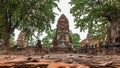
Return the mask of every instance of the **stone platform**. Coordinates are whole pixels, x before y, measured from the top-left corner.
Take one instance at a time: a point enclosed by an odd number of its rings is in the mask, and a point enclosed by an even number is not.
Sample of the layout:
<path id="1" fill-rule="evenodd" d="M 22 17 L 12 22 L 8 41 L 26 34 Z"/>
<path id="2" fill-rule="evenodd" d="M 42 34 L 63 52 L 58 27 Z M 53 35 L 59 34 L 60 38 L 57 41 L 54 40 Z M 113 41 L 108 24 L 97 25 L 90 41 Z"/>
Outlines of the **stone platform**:
<path id="1" fill-rule="evenodd" d="M 64 48 L 59 48 L 61 47 L 57 48 L 59 47 L 55 47 L 50 49 L 51 51 L 60 52 L 68 52 L 72 51 L 72 48 L 66 48 L 68 47 Z"/>

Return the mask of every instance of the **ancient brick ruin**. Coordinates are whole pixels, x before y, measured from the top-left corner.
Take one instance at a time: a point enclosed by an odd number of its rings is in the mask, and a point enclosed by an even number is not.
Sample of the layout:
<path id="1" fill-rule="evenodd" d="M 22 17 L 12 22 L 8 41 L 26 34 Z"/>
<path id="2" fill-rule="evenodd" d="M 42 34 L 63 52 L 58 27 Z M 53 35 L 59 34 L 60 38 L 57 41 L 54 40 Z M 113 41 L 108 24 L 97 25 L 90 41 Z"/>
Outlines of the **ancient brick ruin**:
<path id="1" fill-rule="evenodd" d="M 57 24 L 56 35 L 53 40 L 53 48 L 67 48 L 65 49 L 69 48 L 67 49 L 72 48 L 71 43 L 72 43 L 71 38 L 69 32 L 69 24 L 68 20 L 64 14 L 62 14 L 58 20 Z"/>
<path id="2" fill-rule="evenodd" d="M 80 43 L 81 48 L 84 47 L 91 48 L 95 48 L 99 47 L 100 40 L 98 39 L 92 39 L 90 38 L 94 36 L 92 35 L 90 35 L 88 34 L 85 40 L 84 38 Z"/>
<path id="3" fill-rule="evenodd" d="M 26 33 L 21 31 L 18 37 L 17 44 L 20 48 L 25 48 L 28 44 L 28 40 L 26 36 Z"/>
<path id="4" fill-rule="evenodd" d="M 120 52 L 120 21 L 119 20 L 111 23 L 110 24 L 107 29 L 107 37 L 105 42 L 101 42 L 98 40 L 92 40 L 88 38 L 87 38 L 83 40 L 82 40 L 80 44 L 81 44 L 81 47 L 79 51 L 81 53 L 97 54 L 119 54 Z"/>
<path id="5" fill-rule="evenodd" d="M 115 43 L 115 39 L 119 36 L 120 36 L 120 21 L 119 20 L 114 22 L 113 22 L 108 26 L 107 31 L 107 39 L 110 44 L 111 44 Z"/>

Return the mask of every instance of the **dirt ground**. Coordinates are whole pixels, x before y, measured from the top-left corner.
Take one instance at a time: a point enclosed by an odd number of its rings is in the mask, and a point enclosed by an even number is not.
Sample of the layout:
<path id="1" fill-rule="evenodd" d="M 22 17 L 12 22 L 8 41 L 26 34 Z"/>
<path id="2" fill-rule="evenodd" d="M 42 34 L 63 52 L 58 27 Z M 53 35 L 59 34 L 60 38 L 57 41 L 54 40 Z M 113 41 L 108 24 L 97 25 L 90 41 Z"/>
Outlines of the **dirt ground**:
<path id="1" fill-rule="evenodd" d="M 77 53 L 65 53 L 61 51 L 55 52 L 48 52 L 39 50 L 37 51 L 36 52 L 35 48 L 18 49 L 12 49 L 8 50 L 7 48 L 0 48 L 0 68 L 120 68 L 120 56 L 118 55 L 89 55 Z"/>

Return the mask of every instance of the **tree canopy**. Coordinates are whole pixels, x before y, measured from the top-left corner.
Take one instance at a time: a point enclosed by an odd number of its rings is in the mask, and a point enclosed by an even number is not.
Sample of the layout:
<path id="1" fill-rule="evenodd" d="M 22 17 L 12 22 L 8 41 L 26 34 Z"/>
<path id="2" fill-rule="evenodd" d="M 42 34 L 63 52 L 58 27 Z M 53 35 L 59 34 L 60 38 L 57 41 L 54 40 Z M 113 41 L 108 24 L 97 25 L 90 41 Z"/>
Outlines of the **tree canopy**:
<path id="1" fill-rule="evenodd" d="M 59 0 L 0 0 L 0 11 L 1 9 L 0 14 L 0 30 L 1 38 L 3 38 L 5 40 L 9 38 L 5 36 L 11 35 L 14 31 L 16 29 L 22 30 L 26 32 L 27 32 L 27 36 L 32 37 L 32 35 L 35 33 L 33 32 L 38 32 L 38 36 L 41 32 L 45 31 L 49 31 L 51 27 L 51 23 L 53 23 L 55 16 L 55 12 L 54 14 L 53 9 L 54 7 L 58 8 L 57 4 L 55 3 Z"/>
<path id="2" fill-rule="evenodd" d="M 44 46 L 50 46 L 51 48 L 52 43 L 53 45 L 52 41 L 56 33 L 56 31 L 57 30 L 54 29 L 50 30 L 48 33 L 47 31 L 47 36 L 45 36 L 42 40 Z"/>
<path id="3" fill-rule="evenodd" d="M 89 35 L 90 34 L 94 34 L 98 37 L 96 38 L 104 39 L 106 34 L 106 29 L 108 25 L 114 21 L 118 20 L 119 18 L 120 20 L 120 0 L 71 0 L 70 4 L 71 4 L 72 7 L 70 11 L 75 18 L 76 26 L 75 24 L 76 28 L 80 28 L 80 31 L 88 30 Z"/>
<path id="4" fill-rule="evenodd" d="M 76 33 L 72 33 L 70 30 L 70 35 L 72 39 L 72 45 L 75 47 L 79 47 L 80 45 L 80 41 L 79 43 L 80 39 L 80 35 Z"/>

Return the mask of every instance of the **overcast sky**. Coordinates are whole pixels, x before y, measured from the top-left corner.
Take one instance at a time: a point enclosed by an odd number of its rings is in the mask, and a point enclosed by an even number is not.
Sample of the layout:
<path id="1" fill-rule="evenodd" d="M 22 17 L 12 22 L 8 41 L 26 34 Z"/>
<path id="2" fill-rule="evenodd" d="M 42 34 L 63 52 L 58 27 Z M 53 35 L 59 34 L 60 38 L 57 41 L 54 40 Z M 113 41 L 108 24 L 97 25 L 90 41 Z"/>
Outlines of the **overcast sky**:
<path id="1" fill-rule="evenodd" d="M 52 26 L 52 29 L 56 29 L 57 27 L 56 28 L 58 18 L 63 14 L 66 14 L 64 15 L 68 18 L 69 22 L 69 27 L 70 25 L 69 29 L 72 30 L 73 33 L 78 33 L 80 36 L 81 40 L 86 38 L 87 32 L 80 32 L 80 30 L 79 29 L 75 29 L 74 23 L 75 25 L 74 21 L 74 17 L 70 14 L 70 8 L 71 8 L 69 4 L 68 4 L 70 0 L 60 0 L 60 3 L 59 1 L 58 5 L 61 10 L 61 11 L 60 13 L 57 9 L 53 9 L 55 10 L 53 11 L 59 15 L 56 15 L 55 22 Z M 19 33 L 19 31 L 15 30 L 15 39 L 16 41 Z M 48 35 L 44 33 L 42 37 L 40 38 L 41 40 L 44 36 Z"/>

